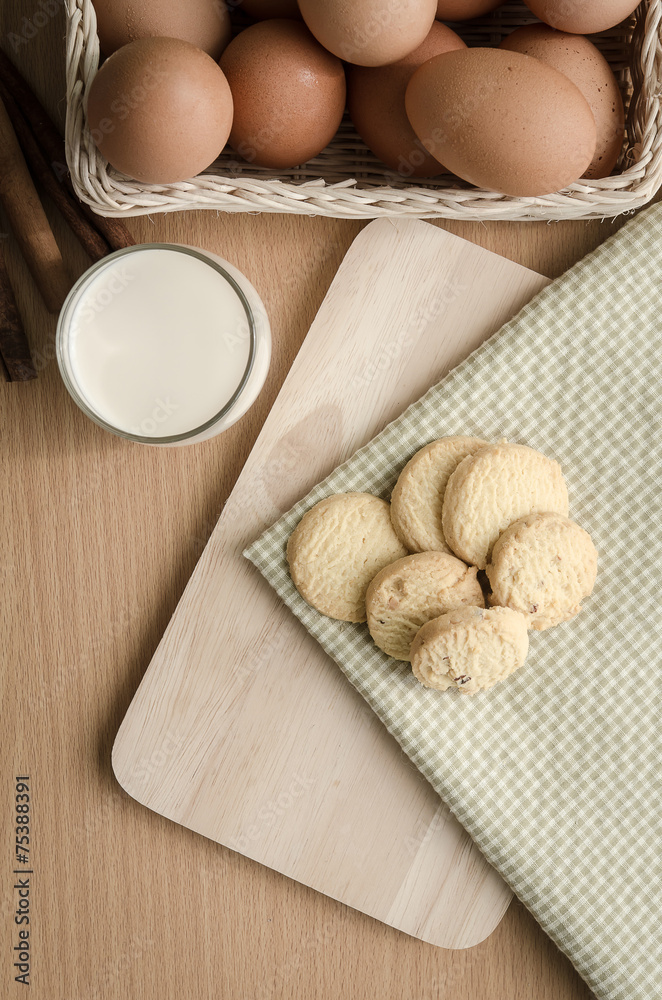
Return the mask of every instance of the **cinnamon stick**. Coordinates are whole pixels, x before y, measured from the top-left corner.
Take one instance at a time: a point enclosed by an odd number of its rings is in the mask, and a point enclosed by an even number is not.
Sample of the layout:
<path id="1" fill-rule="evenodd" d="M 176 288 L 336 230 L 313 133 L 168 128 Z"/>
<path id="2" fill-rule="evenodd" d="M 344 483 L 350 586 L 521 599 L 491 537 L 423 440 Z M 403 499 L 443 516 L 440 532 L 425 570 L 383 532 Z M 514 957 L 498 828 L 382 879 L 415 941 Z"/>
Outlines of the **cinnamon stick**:
<path id="1" fill-rule="evenodd" d="M 4 51 L 0 48 L 0 80 L 11 94 L 14 100 L 30 127 L 38 144 L 58 181 L 66 186 L 72 195 L 76 197 L 72 182 L 69 176 L 66 162 L 65 143 L 57 128 L 21 74 L 11 61 Z M 128 230 L 120 220 L 99 216 L 86 206 L 81 204 L 82 211 L 102 235 L 113 250 L 120 249 L 134 245 L 135 241 Z"/>
<path id="2" fill-rule="evenodd" d="M 58 313 L 71 286 L 60 251 L 52 232 L 4 105 L 0 99 L 0 199 L 23 255 L 49 311 Z"/>
<path id="3" fill-rule="evenodd" d="M 75 202 L 64 187 L 59 183 L 44 156 L 28 124 L 5 86 L 0 81 L 0 98 L 4 104 L 33 177 L 50 197 L 90 258 L 95 262 L 110 253 L 110 246 L 101 235 L 87 220 L 82 211 L 79 203 Z"/>
<path id="4" fill-rule="evenodd" d="M 0 48 L 0 80 L 11 94 L 29 123 L 39 143 L 47 158 L 52 164 L 65 163 L 64 154 L 64 143 L 58 131 L 26 81 L 3 50 Z"/>
<path id="5" fill-rule="evenodd" d="M 0 356 L 9 381 L 25 381 L 37 378 L 37 373 L 34 367 L 7 270 L 4 253 L 4 248 L 0 242 Z"/>

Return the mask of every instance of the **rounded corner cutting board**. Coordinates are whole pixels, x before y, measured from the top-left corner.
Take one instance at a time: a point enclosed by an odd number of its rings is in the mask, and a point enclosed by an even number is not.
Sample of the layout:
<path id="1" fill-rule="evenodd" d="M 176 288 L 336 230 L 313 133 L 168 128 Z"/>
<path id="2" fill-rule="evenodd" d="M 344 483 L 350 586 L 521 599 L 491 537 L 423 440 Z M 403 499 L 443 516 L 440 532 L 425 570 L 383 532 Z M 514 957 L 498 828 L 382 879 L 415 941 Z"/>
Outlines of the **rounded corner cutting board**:
<path id="1" fill-rule="evenodd" d="M 512 894 L 338 668 L 281 602 L 241 551 L 268 526 L 509 319 L 548 282 L 541 276 L 420 220 L 379 220 L 368 225 L 353 242 L 330 288 L 125 717 L 113 748 L 113 768 L 120 783 L 132 797 L 164 816 L 426 942 L 449 948 L 467 948 L 487 938 L 503 916 Z"/>

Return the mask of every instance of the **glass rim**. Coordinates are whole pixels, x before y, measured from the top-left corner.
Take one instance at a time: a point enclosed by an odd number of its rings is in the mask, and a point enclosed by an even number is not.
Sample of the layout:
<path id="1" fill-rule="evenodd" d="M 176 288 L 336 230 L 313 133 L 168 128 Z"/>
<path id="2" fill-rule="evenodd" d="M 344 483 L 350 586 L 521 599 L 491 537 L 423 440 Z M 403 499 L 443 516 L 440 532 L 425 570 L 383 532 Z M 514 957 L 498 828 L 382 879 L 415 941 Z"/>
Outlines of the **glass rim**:
<path id="1" fill-rule="evenodd" d="M 58 317 L 56 331 L 56 357 L 61 376 L 71 397 L 88 418 L 104 429 L 124 439 L 143 444 L 170 444 L 188 440 L 210 429 L 230 412 L 241 396 L 248 382 L 254 366 L 256 354 L 257 328 L 254 314 L 248 298 L 236 280 L 226 269 L 203 250 L 176 244 L 153 242 L 133 245 L 113 252 L 91 265 L 76 281 L 67 296 Z M 155 249 L 181 253 L 196 258 L 217 271 L 231 286 L 240 300 L 248 321 L 250 342 L 248 360 L 242 377 L 234 393 L 219 411 L 202 424 L 192 429 L 176 434 L 160 436 L 135 434 L 121 429 L 106 421 L 92 410 L 67 371 L 65 363 L 65 355 L 69 357 L 68 345 L 70 325 L 70 314 L 74 306 L 74 301 L 86 284 L 111 262 L 135 252 Z"/>

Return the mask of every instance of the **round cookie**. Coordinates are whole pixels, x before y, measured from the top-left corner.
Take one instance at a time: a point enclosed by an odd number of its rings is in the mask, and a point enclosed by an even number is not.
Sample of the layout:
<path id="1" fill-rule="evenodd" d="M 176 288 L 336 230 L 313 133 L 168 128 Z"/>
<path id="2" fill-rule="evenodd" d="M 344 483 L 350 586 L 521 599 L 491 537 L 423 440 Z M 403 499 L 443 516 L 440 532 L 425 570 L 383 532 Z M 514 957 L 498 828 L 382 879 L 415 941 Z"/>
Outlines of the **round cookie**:
<path id="1" fill-rule="evenodd" d="M 597 553 L 589 534 L 577 524 L 565 517 L 554 513 L 541 513 L 527 516 L 516 521 L 505 530 L 494 545 L 491 562 L 486 570 L 492 591 L 489 603 L 519 611 L 527 616 L 530 629 L 543 630 L 574 617 L 581 609 L 580 601 L 591 594 L 597 574 Z"/>
<path id="2" fill-rule="evenodd" d="M 411 552 L 420 552 L 434 550 L 450 553 L 451 549 L 445 540 L 442 528 L 442 508 L 445 489 L 449 478 L 462 460 L 484 446 L 486 442 L 474 437 L 462 436 L 450 436 L 433 441 L 418 451 L 404 467 L 394 488 L 391 499 L 391 516 L 397 534 Z"/>
<path id="3" fill-rule="evenodd" d="M 464 459 L 450 477 L 445 492 L 442 514 L 442 525 L 445 538 L 452 551 L 463 560 L 484 570 L 499 536 L 512 522 L 531 513 L 554 512 L 567 516 L 569 511 L 567 487 L 558 463 L 527 446 L 503 442 L 486 446 Z"/>
<path id="4" fill-rule="evenodd" d="M 484 606 L 484 598 L 475 567 L 470 567 L 452 555 L 442 552 L 430 551 L 403 557 L 380 571 L 371 582 L 366 593 L 366 607 L 368 628 L 376 645 L 389 655 L 404 662 L 409 660 L 411 642 L 422 625 L 434 618 L 463 606 Z"/>
<path id="5" fill-rule="evenodd" d="M 287 555 L 291 577 L 301 596 L 318 611 L 334 619 L 352 622 L 366 621 L 365 592 L 372 578 L 385 566 L 408 553 L 396 535 L 391 522 L 389 503 L 367 493 L 335 494 L 319 502 L 305 514 L 288 540 Z"/>
<path id="6" fill-rule="evenodd" d="M 485 610 L 477 608 L 464 608 L 441 616 L 424 625 L 413 640 L 411 648 L 411 664 L 414 675 L 426 687 L 442 690 L 452 687 L 465 694 L 473 694 L 493 686 L 523 665 L 528 651 L 527 620 L 525 616 L 508 608 L 497 607 Z"/>

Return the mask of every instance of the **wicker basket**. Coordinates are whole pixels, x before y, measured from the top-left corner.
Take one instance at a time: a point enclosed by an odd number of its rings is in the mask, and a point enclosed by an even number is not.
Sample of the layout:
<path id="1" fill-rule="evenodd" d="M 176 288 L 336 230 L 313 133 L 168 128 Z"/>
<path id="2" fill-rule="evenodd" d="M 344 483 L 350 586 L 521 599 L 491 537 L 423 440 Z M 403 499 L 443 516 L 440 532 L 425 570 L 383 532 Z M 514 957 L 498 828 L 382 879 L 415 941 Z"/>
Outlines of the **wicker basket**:
<path id="1" fill-rule="evenodd" d="M 626 139 L 616 173 L 606 179 L 576 182 L 560 192 L 537 198 L 516 198 L 478 189 L 450 174 L 414 184 L 381 165 L 359 138 L 346 117 L 332 143 L 319 156 L 297 169 L 273 171 L 238 161 L 232 151 L 224 152 L 211 168 L 189 181 L 165 185 L 145 184 L 129 179 L 109 166 L 98 151 L 87 129 L 84 110 L 86 94 L 99 65 L 99 46 L 92 0 L 66 0 L 67 8 L 67 154 L 73 182 L 79 197 L 104 216 L 129 216 L 190 209 L 207 209 L 229 212 L 258 212 L 312 214 L 341 218 L 372 218 L 391 216 L 477 220 L 551 220 L 610 217 L 629 212 L 649 202 L 662 182 L 662 0 L 644 0 L 628 21 L 594 39 L 617 75 L 626 105 Z M 498 45 L 502 37 L 518 26 L 535 20 L 522 2 L 505 3 L 492 16 L 455 26 L 469 45 Z"/>

